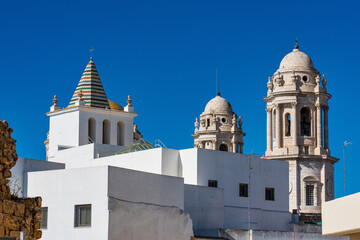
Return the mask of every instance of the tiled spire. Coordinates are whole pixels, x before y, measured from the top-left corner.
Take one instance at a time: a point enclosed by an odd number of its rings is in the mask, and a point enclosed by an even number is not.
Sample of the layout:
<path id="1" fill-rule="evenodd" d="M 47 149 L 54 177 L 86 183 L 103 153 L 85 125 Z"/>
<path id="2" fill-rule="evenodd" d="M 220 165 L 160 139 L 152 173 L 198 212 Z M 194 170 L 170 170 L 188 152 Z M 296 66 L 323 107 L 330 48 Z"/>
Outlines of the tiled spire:
<path id="1" fill-rule="evenodd" d="M 86 67 L 77 87 L 69 104 L 69 107 L 74 106 L 79 97 L 80 90 L 82 90 L 83 98 L 85 102 L 85 106 L 91 107 L 106 108 L 110 108 L 103 86 L 101 82 L 95 65 L 91 58 L 89 62 Z"/>

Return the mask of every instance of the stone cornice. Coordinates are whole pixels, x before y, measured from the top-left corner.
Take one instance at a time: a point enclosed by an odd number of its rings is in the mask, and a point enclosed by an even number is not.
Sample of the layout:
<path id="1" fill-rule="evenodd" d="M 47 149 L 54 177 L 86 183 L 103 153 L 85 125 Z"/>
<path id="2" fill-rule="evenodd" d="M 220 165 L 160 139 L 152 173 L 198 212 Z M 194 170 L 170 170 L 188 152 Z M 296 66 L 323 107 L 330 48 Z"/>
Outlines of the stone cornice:
<path id="1" fill-rule="evenodd" d="M 75 107 L 70 107 L 46 113 L 46 115 L 50 117 L 53 116 L 60 115 L 66 113 L 74 112 L 79 111 L 95 113 L 106 114 L 119 116 L 130 117 L 135 117 L 139 114 L 137 113 L 131 113 L 123 111 L 114 110 L 102 108 L 89 107 L 83 106 L 73 106 Z"/>

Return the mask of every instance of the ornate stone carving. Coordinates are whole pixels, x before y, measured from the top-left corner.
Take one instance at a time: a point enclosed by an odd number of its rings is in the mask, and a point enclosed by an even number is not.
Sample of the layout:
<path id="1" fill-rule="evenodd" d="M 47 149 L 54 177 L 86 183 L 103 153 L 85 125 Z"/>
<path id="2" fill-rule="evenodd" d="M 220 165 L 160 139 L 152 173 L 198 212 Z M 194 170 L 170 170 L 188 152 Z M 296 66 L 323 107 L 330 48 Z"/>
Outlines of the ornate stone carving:
<path id="1" fill-rule="evenodd" d="M 239 116 L 238 124 L 240 129 L 242 129 L 242 125 L 243 123 L 242 118 L 243 117 Z"/>
<path id="2" fill-rule="evenodd" d="M 236 122 L 237 124 L 236 120 L 236 116 L 237 115 L 233 114 L 232 122 L 232 126 L 236 127 Z"/>
<path id="3" fill-rule="evenodd" d="M 195 126 L 196 131 L 197 130 L 199 126 L 198 119 L 197 117 L 196 120 L 194 124 Z"/>
<path id="4" fill-rule="evenodd" d="M 297 102 L 292 102 L 291 104 L 292 108 L 296 108 L 298 104 Z"/>
<path id="5" fill-rule="evenodd" d="M 205 118 L 201 118 L 203 119 L 200 119 L 200 123 L 201 127 L 205 127 Z"/>
<path id="6" fill-rule="evenodd" d="M 265 107 L 266 112 L 272 112 L 272 108 L 271 107 L 267 107 L 266 109 Z"/>
<path id="7" fill-rule="evenodd" d="M 269 91 L 271 91 L 273 87 L 272 78 L 270 77 L 269 76 L 267 86 Z"/>
<path id="8" fill-rule="evenodd" d="M 282 75 L 280 76 L 279 77 L 275 79 L 275 83 L 279 86 L 283 86 L 284 84 L 283 76 Z"/>
<path id="9" fill-rule="evenodd" d="M 325 79 L 325 74 L 323 74 L 323 78 L 322 83 L 323 87 L 326 88 L 327 82 L 326 77 Z"/>

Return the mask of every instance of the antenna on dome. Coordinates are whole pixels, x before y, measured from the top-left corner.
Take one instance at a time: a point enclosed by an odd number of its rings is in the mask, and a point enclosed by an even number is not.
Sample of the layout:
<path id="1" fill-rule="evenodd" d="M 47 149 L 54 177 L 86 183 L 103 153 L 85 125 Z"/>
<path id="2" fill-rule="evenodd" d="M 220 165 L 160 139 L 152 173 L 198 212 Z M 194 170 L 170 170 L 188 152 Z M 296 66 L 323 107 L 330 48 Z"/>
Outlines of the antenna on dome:
<path id="1" fill-rule="evenodd" d="M 90 60 L 92 60 L 93 56 L 92 58 L 94 49 L 92 46 L 89 51 L 90 51 L 91 55 Z"/>
<path id="2" fill-rule="evenodd" d="M 294 49 L 299 49 L 298 40 L 297 36 L 295 41 L 296 43 Z"/>
<path id="3" fill-rule="evenodd" d="M 217 94 L 215 95 L 220 96 L 219 88 L 218 73 L 218 69 L 216 66 L 216 88 Z"/>

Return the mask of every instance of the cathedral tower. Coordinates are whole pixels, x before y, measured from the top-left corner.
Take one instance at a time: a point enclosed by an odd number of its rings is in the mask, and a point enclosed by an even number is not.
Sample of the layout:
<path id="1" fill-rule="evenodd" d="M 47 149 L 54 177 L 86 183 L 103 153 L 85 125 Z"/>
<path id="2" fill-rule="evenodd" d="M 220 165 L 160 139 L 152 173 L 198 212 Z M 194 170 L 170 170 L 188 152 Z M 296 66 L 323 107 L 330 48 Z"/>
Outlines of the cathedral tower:
<path id="1" fill-rule="evenodd" d="M 197 117 L 195 124 L 195 131 L 192 136 L 194 139 L 194 147 L 238 153 L 243 153 L 243 138 L 246 134 L 242 130 L 242 124 L 241 117 L 238 118 L 236 114 L 234 113 L 230 104 L 225 98 L 221 97 L 220 93 L 218 92 L 216 97 L 210 100 L 207 104 L 204 111 L 200 116 L 200 125 Z"/>
<path id="2" fill-rule="evenodd" d="M 55 95 L 53 102 L 54 103 L 47 115 L 50 119 L 50 126 L 45 143 L 47 160 L 52 162 L 64 150 L 75 147 L 91 144 L 96 144 L 97 148 L 103 147 L 109 149 L 111 146 L 99 146 L 102 145 L 112 145 L 120 148 L 124 148 L 129 145 L 142 136 L 141 135 L 134 124 L 134 119 L 138 114 L 134 112 L 134 108 L 131 104 L 132 101 L 128 95 L 127 106 L 123 107 L 107 98 L 106 94 L 94 62 L 91 58 L 86 67 L 70 102 L 66 108 L 60 108 L 57 104 L 58 101 Z"/>
<path id="3" fill-rule="evenodd" d="M 267 115 L 267 147 L 265 158 L 270 159 L 279 159 L 289 162 L 289 207 L 291 212 L 297 212 L 303 221 L 321 221 L 321 204 L 334 198 L 334 163 L 339 160 L 330 156 L 328 120 L 328 101 L 332 96 L 327 92 L 325 75 L 321 78 L 320 74 L 315 68 L 312 61 L 308 55 L 300 51 L 297 42 L 295 48 L 283 58 L 279 68 L 269 80 L 267 84 L 268 90 L 267 95 L 264 99 L 267 103 L 266 109 Z"/>

